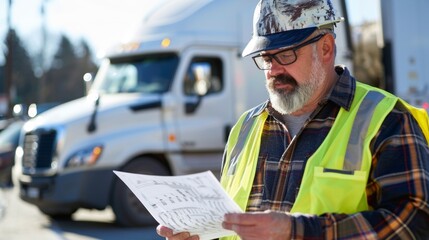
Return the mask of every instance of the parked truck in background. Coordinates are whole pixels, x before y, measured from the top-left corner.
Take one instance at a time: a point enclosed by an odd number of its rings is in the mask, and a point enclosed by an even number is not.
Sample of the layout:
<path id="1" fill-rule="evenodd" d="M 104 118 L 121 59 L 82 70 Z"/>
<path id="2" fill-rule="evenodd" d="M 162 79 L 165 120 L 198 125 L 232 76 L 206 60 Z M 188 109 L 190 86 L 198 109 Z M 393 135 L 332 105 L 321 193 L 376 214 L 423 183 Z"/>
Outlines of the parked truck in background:
<path id="1" fill-rule="evenodd" d="M 112 170 L 159 175 L 177 175 L 210 170 L 219 174 L 224 146 L 231 127 L 244 111 L 267 99 L 264 75 L 254 64 L 251 58 L 242 58 L 241 53 L 251 36 L 253 12 L 258 0 L 200 0 L 172 1 L 161 1 L 144 15 L 141 27 L 135 38 L 109 53 L 103 61 L 87 96 L 61 105 L 38 116 L 25 124 L 20 145 L 17 150 L 18 179 L 21 199 L 35 205 L 44 213 L 53 217 L 70 217 L 78 208 L 101 209 L 111 206 L 119 224 L 129 226 L 144 225 L 153 221 L 151 216 L 123 183 L 113 175 Z M 346 38 L 346 28 L 339 23 L 337 34 L 339 49 L 337 61 L 351 66 Z"/>
<path id="2" fill-rule="evenodd" d="M 398 0 L 381 0 L 381 9 L 383 36 L 384 40 L 383 59 L 385 74 L 386 90 L 390 91 L 414 105 L 429 110 L 429 28 L 426 17 L 429 7 L 429 1 L 425 0 L 412 0 L 408 1 Z"/>

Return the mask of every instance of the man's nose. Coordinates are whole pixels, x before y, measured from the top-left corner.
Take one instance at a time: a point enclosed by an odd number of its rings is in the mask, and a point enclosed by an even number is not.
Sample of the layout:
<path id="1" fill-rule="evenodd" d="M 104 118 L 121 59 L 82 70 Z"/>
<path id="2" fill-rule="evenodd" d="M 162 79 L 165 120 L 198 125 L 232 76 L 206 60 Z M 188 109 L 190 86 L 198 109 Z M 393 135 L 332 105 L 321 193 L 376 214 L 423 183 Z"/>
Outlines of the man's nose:
<path id="1" fill-rule="evenodd" d="M 285 67 L 277 62 L 277 60 L 273 59 L 272 58 L 271 64 L 271 68 L 272 69 L 268 70 L 270 75 L 272 76 L 276 76 L 280 74 L 283 74 L 285 71 Z"/>

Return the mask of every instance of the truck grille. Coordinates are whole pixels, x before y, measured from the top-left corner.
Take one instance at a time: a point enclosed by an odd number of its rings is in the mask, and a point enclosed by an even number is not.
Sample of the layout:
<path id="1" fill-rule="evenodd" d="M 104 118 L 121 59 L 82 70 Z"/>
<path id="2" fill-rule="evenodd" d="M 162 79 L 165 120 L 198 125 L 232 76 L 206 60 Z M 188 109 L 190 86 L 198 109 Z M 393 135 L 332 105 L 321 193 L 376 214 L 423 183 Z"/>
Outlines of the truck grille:
<path id="1" fill-rule="evenodd" d="M 47 131 L 41 130 L 30 132 L 25 134 L 23 148 L 24 152 L 22 164 L 24 169 L 40 170 L 44 169 L 51 168 L 54 152 L 55 147 L 56 131 L 52 130 Z"/>

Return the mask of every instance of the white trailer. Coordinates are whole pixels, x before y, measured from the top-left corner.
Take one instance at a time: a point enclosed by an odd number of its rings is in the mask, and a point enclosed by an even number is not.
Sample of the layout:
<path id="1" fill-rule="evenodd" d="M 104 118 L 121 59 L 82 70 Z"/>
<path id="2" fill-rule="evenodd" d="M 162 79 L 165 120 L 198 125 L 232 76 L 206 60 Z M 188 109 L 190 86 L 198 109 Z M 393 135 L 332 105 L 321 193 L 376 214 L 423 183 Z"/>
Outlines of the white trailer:
<path id="1" fill-rule="evenodd" d="M 391 92 L 406 100 L 413 105 L 429 110 L 429 26 L 426 19 L 429 8 L 429 1 L 425 0 L 410 0 L 406 1 L 400 0 L 381 0 L 381 5 L 382 23 L 384 40 L 383 59 L 385 70 L 386 89 Z"/>

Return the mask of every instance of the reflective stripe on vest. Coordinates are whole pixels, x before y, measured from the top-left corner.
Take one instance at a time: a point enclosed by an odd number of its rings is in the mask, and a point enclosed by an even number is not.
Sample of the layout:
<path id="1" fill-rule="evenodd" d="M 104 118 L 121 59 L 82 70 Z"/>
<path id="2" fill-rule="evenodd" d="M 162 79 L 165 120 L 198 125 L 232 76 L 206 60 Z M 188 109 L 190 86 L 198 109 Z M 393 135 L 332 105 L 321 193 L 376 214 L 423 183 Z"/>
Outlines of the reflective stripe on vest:
<path id="1" fill-rule="evenodd" d="M 268 116 L 267 112 L 264 111 L 260 114 L 254 116 L 253 112 L 258 112 L 264 106 L 262 105 L 243 114 L 232 129 L 228 140 L 225 161 L 222 171 L 221 184 L 231 197 L 240 207 L 244 212 L 246 209 L 248 198 L 251 190 L 254 176 L 256 172 L 257 160 L 259 154 L 261 135 L 265 121 Z M 252 181 L 249 183 L 246 181 Z"/>
<path id="2" fill-rule="evenodd" d="M 241 125 L 240 130 L 238 134 L 238 139 L 232 150 L 231 154 L 232 158 L 229 165 L 228 171 L 227 175 L 232 175 L 235 173 L 236 169 L 236 165 L 238 162 L 238 158 L 240 154 L 241 153 L 247 138 L 249 136 L 250 130 L 251 130 L 255 119 L 251 117 L 256 112 L 260 111 L 261 109 L 264 105 L 261 105 L 257 107 L 248 112 L 248 113 L 242 116 L 243 120 L 242 122 L 240 118 Z"/>
<path id="3" fill-rule="evenodd" d="M 364 147 L 365 147 L 363 142 L 366 136 L 364 135 L 368 132 L 368 128 L 372 118 L 367 116 L 373 116 L 376 107 L 384 97 L 380 92 L 370 91 L 365 95 L 364 99 L 360 105 L 355 118 L 350 136 L 347 147 L 343 169 L 343 170 L 348 171 L 360 170 L 361 166 L 363 151 Z"/>

